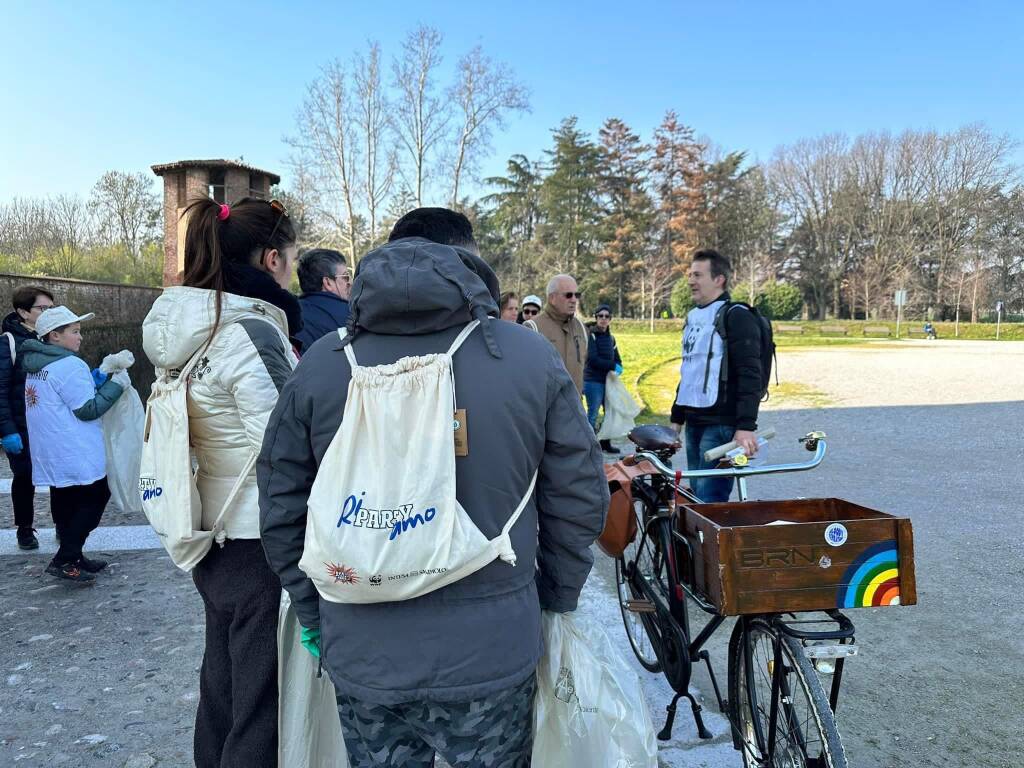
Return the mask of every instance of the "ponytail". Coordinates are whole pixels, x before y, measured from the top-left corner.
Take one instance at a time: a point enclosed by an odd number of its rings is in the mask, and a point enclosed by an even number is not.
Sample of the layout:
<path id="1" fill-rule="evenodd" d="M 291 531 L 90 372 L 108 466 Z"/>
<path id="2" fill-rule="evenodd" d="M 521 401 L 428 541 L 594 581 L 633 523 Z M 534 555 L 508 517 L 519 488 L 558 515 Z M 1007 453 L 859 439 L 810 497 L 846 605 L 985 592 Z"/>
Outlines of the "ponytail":
<path id="1" fill-rule="evenodd" d="M 259 260 L 266 249 L 283 250 L 297 242 L 296 232 L 287 214 L 279 203 L 252 198 L 245 198 L 230 206 L 220 204 L 206 196 L 190 202 L 182 215 L 188 222 L 185 240 L 183 285 L 198 288 L 213 290 L 215 294 L 215 309 L 214 324 L 207 342 L 208 347 L 219 325 L 222 311 L 222 296 L 225 290 L 225 271 L 231 264 L 249 264 Z"/>

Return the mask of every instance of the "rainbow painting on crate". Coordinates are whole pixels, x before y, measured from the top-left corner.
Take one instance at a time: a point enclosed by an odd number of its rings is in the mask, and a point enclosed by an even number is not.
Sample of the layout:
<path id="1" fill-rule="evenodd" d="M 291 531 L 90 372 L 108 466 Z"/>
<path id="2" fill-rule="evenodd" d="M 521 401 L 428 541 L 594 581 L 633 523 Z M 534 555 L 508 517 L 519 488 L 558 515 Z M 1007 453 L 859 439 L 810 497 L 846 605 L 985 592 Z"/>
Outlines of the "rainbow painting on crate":
<path id="1" fill-rule="evenodd" d="M 847 608 L 887 606 L 900 605 L 899 575 L 897 546 L 895 540 L 886 540 L 870 546 L 852 562 L 844 574 L 838 591 L 837 608 Z"/>

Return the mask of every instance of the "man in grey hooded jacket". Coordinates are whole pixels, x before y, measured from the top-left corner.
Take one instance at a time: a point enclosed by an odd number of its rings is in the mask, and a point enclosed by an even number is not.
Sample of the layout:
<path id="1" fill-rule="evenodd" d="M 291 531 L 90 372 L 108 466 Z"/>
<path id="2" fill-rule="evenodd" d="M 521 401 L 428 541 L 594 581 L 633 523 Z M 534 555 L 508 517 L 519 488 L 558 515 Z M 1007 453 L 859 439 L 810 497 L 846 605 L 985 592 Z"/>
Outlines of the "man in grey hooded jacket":
<path id="1" fill-rule="evenodd" d="M 454 766 L 529 765 L 535 668 L 543 649 L 539 611 L 573 611 L 592 564 L 590 546 L 603 527 L 608 494 L 600 449 L 588 425 L 575 386 L 548 341 L 518 325 L 488 320 L 497 312 L 495 275 L 477 255 L 463 216 L 444 209 L 420 209 L 402 218 L 388 244 L 366 255 L 359 265 L 352 292 L 349 334 L 361 365 L 389 364 L 402 357 L 443 352 L 472 318 L 482 322 L 453 358 L 460 409 L 466 409 L 469 455 L 456 459 L 457 499 L 488 539 L 499 534 L 537 470 L 536 494 L 510 533 L 518 565 L 495 561 L 465 579 L 413 600 L 374 604 L 340 604 L 324 601 L 297 565 L 303 551 L 308 496 L 320 462 L 343 417 L 350 371 L 341 340 L 333 333 L 312 345 L 284 389 L 268 426 L 258 467 L 263 545 L 305 628 L 320 630 L 322 658 L 336 687 L 346 743 L 353 766 L 427 766 L 436 752 Z M 418 232 L 455 245 L 433 243 Z"/>

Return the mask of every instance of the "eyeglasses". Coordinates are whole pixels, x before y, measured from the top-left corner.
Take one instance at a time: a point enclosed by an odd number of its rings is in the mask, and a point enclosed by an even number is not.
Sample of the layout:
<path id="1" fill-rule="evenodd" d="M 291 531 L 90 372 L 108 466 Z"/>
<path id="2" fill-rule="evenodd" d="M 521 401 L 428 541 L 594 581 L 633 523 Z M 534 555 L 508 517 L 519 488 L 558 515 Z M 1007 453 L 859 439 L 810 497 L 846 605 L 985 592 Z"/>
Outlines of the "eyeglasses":
<path id="1" fill-rule="evenodd" d="M 565 292 L 563 296 L 567 299 L 571 299 L 574 298 L 578 299 L 582 297 L 582 292 L 576 291 L 578 292 Z"/>
<path id="2" fill-rule="evenodd" d="M 535 315 L 539 313 L 539 309 L 529 309 L 523 308 L 522 312 L 524 316 L 531 316 Z"/>
<path id="3" fill-rule="evenodd" d="M 335 275 L 332 279 L 343 282 L 347 283 L 351 283 L 351 274 L 347 271 L 346 271 L 339 275 Z"/>
<path id="4" fill-rule="evenodd" d="M 604 313 L 601 313 L 594 316 L 598 319 L 610 319 L 612 315 Z"/>
<path id="5" fill-rule="evenodd" d="M 49 305 L 35 305 L 31 307 L 31 311 L 32 310 L 44 311 L 52 308 L 56 305 L 51 304 Z"/>

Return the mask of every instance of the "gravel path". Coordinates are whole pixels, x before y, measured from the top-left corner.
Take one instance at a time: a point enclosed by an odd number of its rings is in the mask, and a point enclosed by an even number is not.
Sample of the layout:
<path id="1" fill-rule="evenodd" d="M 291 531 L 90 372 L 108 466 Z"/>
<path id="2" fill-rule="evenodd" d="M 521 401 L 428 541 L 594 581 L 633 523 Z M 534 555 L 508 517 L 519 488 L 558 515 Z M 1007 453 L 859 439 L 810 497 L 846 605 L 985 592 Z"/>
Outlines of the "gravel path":
<path id="1" fill-rule="evenodd" d="M 1024 395 L 1024 342 L 944 341 L 940 340 L 872 344 L 854 348 L 832 347 L 785 347 L 778 350 L 778 376 L 781 383 L 795 382 L 827 395 L 832 404 L 839 407 L 960 404 L 1020 400 Z M 779 407 L 770 398 L 764 406 L 769 410 Z M 780 407 L 789 408 L 794 401 L 788 400 Z"/>

